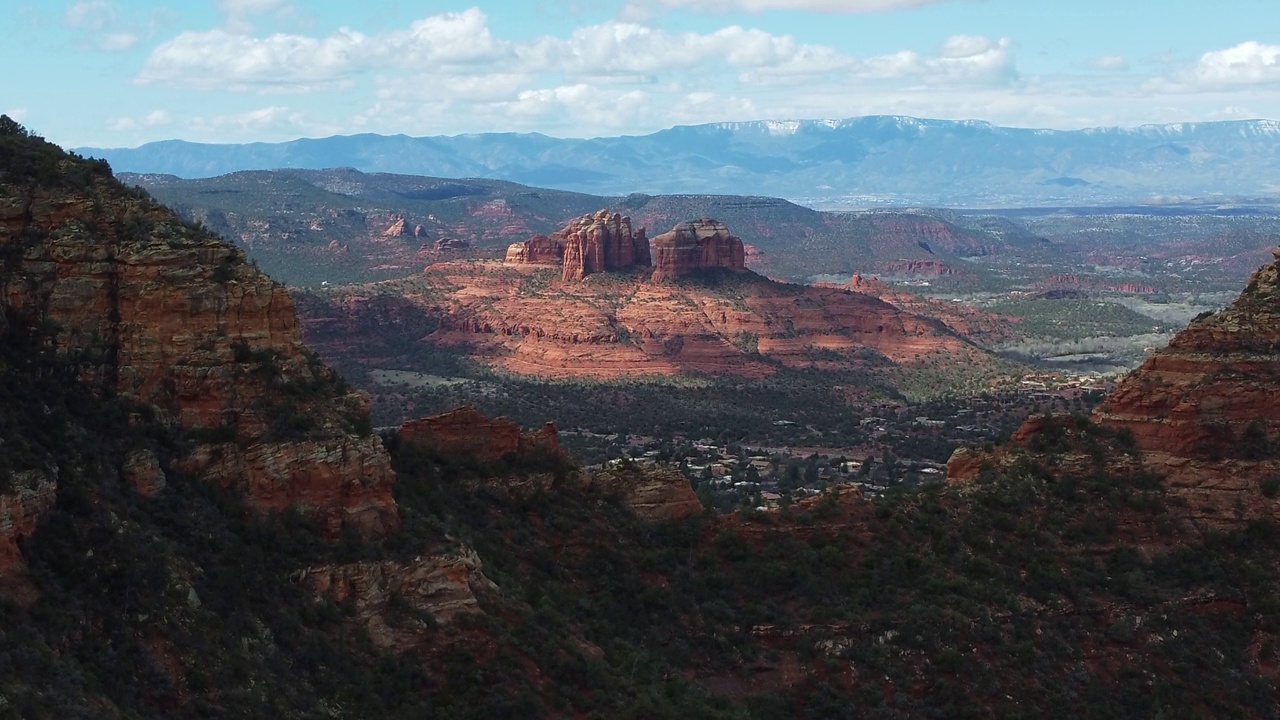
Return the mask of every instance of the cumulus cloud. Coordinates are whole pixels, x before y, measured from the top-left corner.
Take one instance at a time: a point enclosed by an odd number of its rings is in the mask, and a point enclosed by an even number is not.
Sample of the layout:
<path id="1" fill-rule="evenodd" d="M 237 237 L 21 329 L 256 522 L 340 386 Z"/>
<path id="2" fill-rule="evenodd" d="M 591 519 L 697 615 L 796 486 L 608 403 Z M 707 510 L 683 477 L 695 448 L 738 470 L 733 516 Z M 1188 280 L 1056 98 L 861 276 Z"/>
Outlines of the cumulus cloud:
<path id="1" fill-rule="evenodd" d="M 673 124 L 786 115 L 797 117 L 855 114 L 854 98 L 885 97 L 887 93 L 943 95 L 1020 85 L 1012 41 L 971 35 L 953 35 L 933 51 L 908 50 L 876 57 L 858 57 L 825 45 L 802 42 L 795 37 L 737 25 L 704 32 L 675 32 L 635 22 L 610 21 L 573 30 L 567 35 L 511 40 L 495 36 L 484 13 L 476 8 L 422 18 L 399 28 L 368 34 L 345 28 L 322 37 L 291 33 L 245 34 L 224 27 L 182 33 L 155 47 L 135 78 L 138 83 L 272 94 L 332 90 L 372 96 L 346 121 L 362 131 L 393 132 L 426 127 L 432 131 L 535 130 L 569 134 L 627 132 Z M 228 116 L 195 121 L 189 126 L 205 134 L 250 132 L 256 122 L 276 133 L 306 120 L 285 106 L 274 105 L 253 116 Z"/>
<path id="2" fill-rule="evenodd" d="M 802 43 L 792 37 L 734 25 L 707 33 L 672 33 L 635 23 L 611 22 L 576 29 L 566 38 L 546 36 L 520 43 L 493 38 L 483 12 L 475 8 L 459 13 L 446 13 L 413 22 L 408 28 L 370 36 L 346 28 L 322 38 L 280 33 L 258 38 L 224 29 L 185 32 L 153 49 L 136 78 L 138 82 L 239 90 L 315 90 L 373 71 L 411 70 L 439 77 L 529 77 L 542 73 L 562 73 L 567 87 L 582 79 L 607 78 L 626 83 L 650 83 L 664 73 L 707 73 L 729 69 L 748 82 L 859 70 L 867 77 L 941 76 L 946 81 L 1011 70 L 1012 58 L 1007 42 L 964 36 L 953 37 L 936 57 L 912 53 L 863 61 L 826 46 Z"/>
<path id="3" fill-rule="evenodd" d="M 914 80 L 927 84 L 949 84 L 962 83 L 995 84 L 1007 83 L 1017 79 L 1016 65 L 1009 38 L 995 40 L 980 36 L 958 35 L 948 39 L 936 55 L 925 55 L 912 51 L 903 51 L 888 55 L 870 58 L 862 63 L 858 74 L 868 79 L 887 80 Z"/>
<path id="4" fill-rule="evenodd" d="M 1204 53 L 1195 65 L 1177 70 L 1172 76 L 1158 81 L 1152 86 L 1158 90 L 1175 92 L 1239 90 L 1245 88 L 1280 84 L 1280 45 L 1268 45 L 1253 41 L 1247 41 L 1230 48 Z"/>
<path id="5" fill-rule="evenodd" d="M 140 83 L 159 83 L 200 87 L 222 87 L 240 90 L 258 87 L 298 90 L 318 89 L 377 67 L 427 67 L 435 65 L 464 65 L 497 60 L 505 46 L 491 38 L 483 12 L 473 8 L 461 13 L 449 13 L 414 22 L 409 29 L 371 37 L 345 27 L 324 38 L 281 33 L 259 38 L 223 29 L 184 32 L 154 49 L 136 78 Z"/>
<path id="6" fill-rule="evenodd" d="M 1093 69 L 1112 72 L 1117 72 L 1129 70 L 1129 64 L 1126 58 L 1120 55 L 1106 55 L 1091 59 L 1089 63 Z"/>
<path id="7" fill-rule="evenodd" d="M 600 25 L 576 29 L 566 41 L 556 38 L 541 38 L 515 51 L 534 70 L 556 70 L 578 75 L 640 75 L 697 68 L 718 63 L 737 70 L 791 67 L 795 72 L 833 70 L 853 62 L 831 48 L 798 43 L 793 37 L 773 35 L 763 31 L 732 26 L 706 34 L 692 33 L 673 34 L 632 23 L 611 22 Z"/>

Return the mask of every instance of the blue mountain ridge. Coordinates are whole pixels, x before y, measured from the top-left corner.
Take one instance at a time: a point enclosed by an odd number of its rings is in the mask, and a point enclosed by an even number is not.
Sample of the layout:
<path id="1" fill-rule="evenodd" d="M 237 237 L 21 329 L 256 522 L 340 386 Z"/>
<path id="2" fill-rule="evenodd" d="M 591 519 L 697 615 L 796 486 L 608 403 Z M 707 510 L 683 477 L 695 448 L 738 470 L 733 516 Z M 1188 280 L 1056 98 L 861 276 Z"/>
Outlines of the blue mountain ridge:
<path id="1" fill-rule="evenodd" d="M 646 135 L 591 138 L 557 138 L 535 133 L 490 133 L 424 137 L 365 134 L 270 143 L 207 144 L 173 140 L 149 143 L 136 148 L 77 148 L 80 154 L 107 159 L 117 171 L 169 174 L 185 178 L 211 177 L 241 170 L 352 167 L 362 171 L 495 179 L 596 194 L 659 193 L 767 194 L 813 205 L 927 204 L 937 206 L 1015 206 L 1162 202 L 1192 198 L 1204 201 L 1280 199 L 1280 121 L 1253 120 L 1060 130 L 1001 127 L 986 122 L 938 120 L 895 116 L 869 116 L 837 120 L 759 121 L 679 126 Z"/>

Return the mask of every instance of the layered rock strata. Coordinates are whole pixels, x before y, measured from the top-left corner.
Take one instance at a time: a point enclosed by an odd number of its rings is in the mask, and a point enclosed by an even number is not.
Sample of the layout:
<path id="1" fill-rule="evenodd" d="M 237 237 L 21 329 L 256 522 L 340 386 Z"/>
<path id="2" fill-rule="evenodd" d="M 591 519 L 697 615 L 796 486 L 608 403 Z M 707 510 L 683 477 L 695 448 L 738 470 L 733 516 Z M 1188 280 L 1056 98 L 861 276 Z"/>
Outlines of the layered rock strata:
<path id="1" fill-rule="evenodd" d="M 653 238 L 652 245 L 655 269 L 652 278 L 654 282 L 661 282 L 711 269 L 721 268 L 737 272 L 745 271 L 745 250 L 741 239 L 732 235 L 725 224 L 709 218 L 680 223 L 670 231 Z"/>
<path id="2" fill-rule="evenodd" d="M 1172 499 L 1175 516 L 1200 531 L 1232 529 L 1252 519 L 1280 519 L 1280 415 L 1273 404 L 1280 395 L 1280 263 L 1269 264 L 1253 274 L 1241 296 L 1228 309 L 1197 319 L 1122 381 L 1111 396 L 1094 411 L 1092 421 L 1130 437 L 1144 470 L 1159 476 Z M 1045 420 L 1033 417 L 1013 436 L 1008 448 L 986 453 L 971 450 L 957 451 L 948 466 L 948 479 L 953 482 L 971 482 L 985 466 L 999 468 L 1024 449 L 1045 446 Z"/>
<path id="3" fill-rule="evenodd" d="M 633 232 L 630 218 L 607 210 L 600 210 L 594 214 L 582 216 L 571 221 L 562 229 L 550 235 L 536 235 L 528 240 L 509 246 L 505 260 L 512 264 L 559 265 L 563 268 L 562 278 L 567 281 L 580 280 L 592 273 L 651 266 L 649 242 L 643 228 Z"/>
<path id="4" fill-rule="evenodd" d="M 1170 491 L 1186 500 L 1186 513 L 1206 527 L 1235 524 L 1240 518 L 1280 518 L 1280 415 L 1275 404 L 1280 396 L 1280 264 L 1271 263 L 1252 275 L 1243 294 L 1228 309 L 1197 319 L 1120 383 L 1113 394 L 1094 413 L 1096 421 L 1131 432 L 1149 467 L 1164 477 Z"/>
<path id="5" fill-rule="evenodd" d="M 502 417 L 490 419 L 471 406 L 462 406 L 451 411 L 407 422 L 398 430 L 401 441 L 424 447 L 454 458 L 468 458 L 483 461 L 495 461 L 512 454 L 520 455 L 535 452 L 560 453 L 558 433 L 554 423 L 548 422 L 539 430 L 525 433 L 517 423 Z"/>
<path id="6" fill-rule="evenodd" d="M 412 618 L 412 613 L 427 613 L 435 625 L 446 625 L 463 615 L 482 614 L 479 597 L 498 592 L 498 587 L 484 574 L 480 557 L 471 548 L 461 547 L 451 552 L 419 557 L 410 562 L 387 561 L 318 566 L 303 571 L 295 580 L 316 594 L 351 609 L 351 622 L 358 625 L 378 647 L 399 652 L 411 649 L 429 638 L 432 627 Z"/>
<path id="7" fill-rule="evenodd" d="M 154 406 L 162 417 L 193 431 L 198 440 L 219 442 L 200 445 L 186 465 L 214 482 L 241 490 L 248 506 L 262 510 L 292 505 L 333 534 L 348 526 L 372 538 L 398 527 L 398 515 L 390 493 L 393 477 L 388 457 L 376 437 L 368 436 L 368 396 L 351 391 L 303 346 L 293 300 L 285 289 L 247 262 L 242 252 L 207 232 L 184 224 L 170 211 L 120 185 L 103 170 L 78 185 L 42 184 L 0 173 L 0 248 L 7 260 L 0 269 L 0 301 L 12 316 L 52 330 L 52 340 L 62 353 L 80 365 L 84 379 L 108 391 Z M 141 492 L 161 491 L 164 477 L 143 460 L 125 470 Z M 84 161 L 59 155 L 62 173 L 85 175 Z"/>

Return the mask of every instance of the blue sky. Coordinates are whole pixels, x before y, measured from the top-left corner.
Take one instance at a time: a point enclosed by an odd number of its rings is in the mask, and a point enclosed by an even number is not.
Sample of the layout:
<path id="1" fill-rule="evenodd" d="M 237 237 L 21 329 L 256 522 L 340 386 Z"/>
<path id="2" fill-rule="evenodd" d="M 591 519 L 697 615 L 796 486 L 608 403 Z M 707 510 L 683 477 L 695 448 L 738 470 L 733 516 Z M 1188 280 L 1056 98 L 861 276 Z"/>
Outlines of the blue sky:
<path id="1" fill-rule="evenodd" d="M 128 146 L 170 138 L 212 142 L 268 141 L 367 132 L 425 135 L 496 131 L 539 132 L 559 136 L 641 134 L 680 124 L 761 119 L 836 118 L 870 114 L 979 119 L 1006 125 L 1061 128 L 1280 117 L 1280 3 L 1275 0 L 692 0 L 475 0 L 464 2 L 393 0 L 184 0 L 183 4 L 142 0 L 0 1 L 0 62 L 10 69 L 0 90 L 0 109 L 54 142 L 70 146 Z"/>

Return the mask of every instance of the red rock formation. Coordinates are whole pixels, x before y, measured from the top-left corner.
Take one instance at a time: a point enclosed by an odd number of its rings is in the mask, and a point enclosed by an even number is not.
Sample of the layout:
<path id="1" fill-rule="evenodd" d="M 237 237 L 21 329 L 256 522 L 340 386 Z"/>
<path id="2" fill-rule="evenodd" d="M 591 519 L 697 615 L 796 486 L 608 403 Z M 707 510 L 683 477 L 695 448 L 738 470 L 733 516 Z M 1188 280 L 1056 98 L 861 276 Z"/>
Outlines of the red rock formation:
<path id="1" fill-rule="evenodd" d="M 393 215 L 391 224 L 381 233 L 383 237 L 398 237 L 410 235 L 410 229 L 405 220 L 404 215 Z"/>
<path id="2" fill-rule="evenodd" d="M 627 467 L 617 466 L 597 471 L 590 480 L 608 492 L 617 492 L 621 497 L 622 501 L 640 517 L 651 522 L 680 519 L 701 513 L 704 509 L 687 480 L 676 469 L 666 466 L 635 466 Z"/>
<path id="3" fill-rule="evenodd" d="M 463 406 L 448 412 L 407 422 L 398 430 L 401 441 L 428 448 L 453 457 L 467 457 L 483 461 L 494 461 L 512 454 L 521 455 L 537 451 L 560 454 L 557 428 L 550 421 L 537 431 L 523 433 L 517 423 L 502 417 L 490 419 L 471 406 Z"/>
<path id="4" fill-rule="evenodd" d="M 1280 417 L 1275 404 L 1280 394 L 1280 263 L 1266 265 L 1251 277 L 1245 291 L 1228 309 L 1197 320 L 1120 383 L 1113 394 L 1094 413 L 1099 422 L 1131 431 L 1150 468 L 1164 476 L 1172 492 L 1187 499 L 1187 516 L 1205 527 L 1234 524 L 1242 517 L 1280 518 L 1280 501 L 1264 496 L 1263 481 L 1280 476 Z"/>
<path id="5" fill-rule="evenodd" d="M 707 218 L 678 224 L 671 231 L 655 237 L 652 242 L 655 269 L 652 278 L 655 283 L 715 268 L 723 268 L 737 272 L 745 271 L 745 251 L 741 239 L 733 236 L 723 223 Z"/>
<path id="6" fill-rule="evenodd" d="M 506 255 L 506 262 L 516 264 L 543 265 L 560 265 L 564 263 L 565 247 L 564 238 L 539 234 L 525 241 L 509 245 Z"/>
<path id="7" fill-rule="evenodd" d="M 1122 283 L 1112 283 L 1103 281 L 1096 278 L 1089 278 L 1074 274 L 1059 274 L 1041 280 L 1034 283 L 1036 288 L 1045 290 L 1076 289 L 1129 294 L 1154 294 L 1159 291 L 1156 287 L 1148 284 L 1128 282 Z"/>
<path id="8" fill-rule="evenodd" d="M 931 277 L 943 277 L 967 274 L 963 270 L 937 260 L 925 259 L 895 261 L 881 264 L 881 268 L 885 274 L 898 274 Z"/>
<path id="9" fill-rule="evenodd" d="M 41 517 L 52 509 L 56 501 L 57 489 L 56 479 L 41 471 L 28 471 L 12 474 L 9 479 L 10 489 L 0 495 L 0 575 L 23 565 L 19 542 L 33 533 Z"/>
<path id="10" fill-rule="evenodd" d="M 448 625 L 461 615 L 483 614 L 477 597 L 498 592 L 498 588 L 483 572 L 481 560 L 473 550 L 463 547 L 447 554 L 418 557 L 411 562 L 384 561 L 320 566 L 306 569 L 297 577 L 298 582 L 316 594 L 352 609 L 351 622 L 359 626 L 378 647 L 402 653 L 430 639 L 432 628 L 416 620 L 402 617 L 392 618 L 396 611 L 395 605 L 428 613 L 437 625 Z"/>
<path id="11" fill-rule="evenodd" d="M 514 264 L 563 265 L 563 280 L 580 280 L 591 273 L 651 266 L 649 242 L 643 228 L 633 233 L 630 218 L 603 209 L 594 214 L 582 216 L 571 221 L 563 228 L 549 236 L 537 235 L 523 242 L 512 244 L 507 250 L 506 261 Z"/>
<path id="12" fill-rule="evenodd" d="M 1131 434 L 1141 468 L 1159 476 L 1176 502 L 1170 504 L 1172 515 L 1199 531 L 1232 529 L 1253 518 L 1280 519 L 1280 415 L 1273 404 L 1280 395 L 1280 263 L 1269 264 L 1253 274 L 1244 292 L 1229 309 L 1198 319 L 1123 380 L 1109 398 L 1094 411 L 1093 421 Z M 1009 465 L 1024 448 L 1046 445 L 1046 420 L 1034 417 L 1015 433 L 1008 447 L 992 453 L 957 451 L 948 466 L 948 481 L 971 482 L 985 462 L 997 467 Z M 1113 453 L 1107 460 L 1108 468 L 1129 460 Z M 1074 432 L 1074 425 L 1053 424 Z"/>
<path id="13" fill-rule="evenodd" d="M 862 276 L 860 272 L 855 272 L 847 285 L 849 289 L 879 297 L 884 293 L 889 293 L 893 291 L 890 285 L 873 276 Z"/>
<path id="14" fill-rule="evenodd" d="M 168 210 L 128 193 L 116 181 L 101 177 L 84 189 L 30 189 L 0 185 L 0 245 L 14 259 L 0 270 L 0 301 L 13 312 L 58 329 L 53 339 L 59 349 L 96 360 L 84 370 L 86 380 L 158 408 L 160 416 L 192 429 L 226 431 L 238 440 L 219 447 L 223 457 L 207 469 L 207 479 L 242 490 L 250 508 L 280 507 L 282 497 L 296 498 L 303 512 L 323 527 L 337 530 L 347 524 L 373 537 L 399 525 L 391 494 L 392 470 L 377 438 L 358 437 L 352 429 L 368 423 L 368 397 L 348 390 L 303 347 L 293 301 L 287 291 L 246 261 L 241 251 L 206 232 L 187 227 Z M 323 444 L 325 454 L 298 450 L 294 438 Z M 342 470 L 359 470 L 358 476 L 336 472 L 330 454 L 344 455 Z M 287 456 L 297 461 L 286 466 L 277 461 Z"/>
<path id="15" fill-rule="evenodd" d="M 778 363 L 793 367 L 849 370 L 866 366 L 863 348 L 873 348 L 896 362 L 928 362 L 982 364 L 987 355 L 934 321 L 867 295 L 842 288 L 789 286 L 746 273 L 730 292 L 713 285 L 648 283 L 636 276 L 611 275 L 586 283 L 557 283 L 549 287 L 492 262 L 439 263 L 415 277 L 366 289 L 348 287 L 330 290 L 328 302 L 308 308 L 310 339 L 334 357 L 370 359 L 385 355 L 397 340 L 409 335 L 430 343 L 468 346 L 480 360 L 517 373 L 556 377 L 604 378 L 676 373 L 689 371 L 759 377 L 773 373 Z M 438 318 L 434 323 L 409 324 L 398 321 L 413 311 Z M 393 314 L 386 306 L 390 297 L 398 306 Z"/>
<path id="16" fill-rule="evenodd" d="M 651 264 L 649 244 L 643 229 L 633 235 L 630 218 L 603 209 L 592 216 L 584 216 L 572 222 L 562 232 L 566 237 L 563 280 L 579 280 L 591 273 L 628 268 L 635 266 L 647 267 Z"/>
<path id="17" fill-rule="evenodd" d="M 122 469 L 122 473 L 126 481 L 141 495 L 145 497 L 151 497 L 164 489 L 167 485 L 167 479 L 157 457 L 152 450 L 137 450 L 128 455 Z"/>

